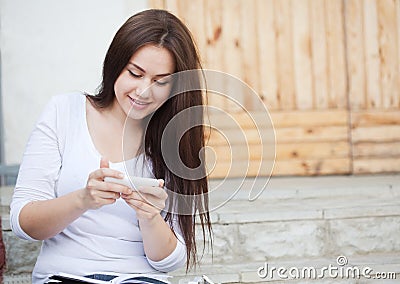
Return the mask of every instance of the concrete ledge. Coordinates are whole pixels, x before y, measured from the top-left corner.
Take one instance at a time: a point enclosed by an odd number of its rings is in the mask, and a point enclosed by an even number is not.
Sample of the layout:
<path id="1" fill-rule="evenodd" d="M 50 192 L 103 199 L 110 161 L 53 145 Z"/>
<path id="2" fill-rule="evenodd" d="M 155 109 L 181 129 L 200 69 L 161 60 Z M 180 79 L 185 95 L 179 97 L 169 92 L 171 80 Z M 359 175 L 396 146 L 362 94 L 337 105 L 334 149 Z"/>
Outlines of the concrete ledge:
<path id="1" fill-rule="evenodd" d="M 267 184 L 266 188 L 258 199 L 281 200 L 290 199 L 294 198 L 299 199 L 328 198 L 352 196 L 365 197 L 371 197 L 390 196 L 394 198 L 400 197 L 400 174 L 393 175 L 371 175 L 349 176 L 330 176 L 308 177 L 286 177 L 258 178 L 254 183 L 254 179 L 249 178 L 245 179 L 214 180 L 210 180 L 210 188 L 215 189 L 210 195 L 212 203 L 214 198 L 218 200 L 230 197 L 234 200 L 248 200 L 249 190 L 254 185 L 254 189 L 260 189 Z M 258 191 L 254 190 L 255 194 Z"/>
<path id="2" fill-rule="evenodd" d="M 400 201 L 394 200 L 388 204 L 381 204 L 378 200 L 378 204 L 366 206 L 360 206 L 360 205 L 353 207 L 333 208 L 324 210 L 324 219 L 344 219 L 348 218 L 371 217 L 396 216 L 400 216 Z"/>
<path id="3" fill-rule="evenodd" d="M 309 283 L 312 279 L 279 279 L 275 270 L 274 279 L 270 278 L 271 274 L 264 278 L 260 277 L 257 272 L 260 267 L 265 267 L 266 261 L 261 262 L 245 262 L 240 264 L 220 265 L 204 265 L 195 271 L 192 271 L 187 274 L 182 269 L 172 273 L 174 283 L 178 283 L 182 279 L 192 279 L 197 276 L 204 274 L 210 277 L 210 279 L 216 282 L 223 283 L 285 283 L 289 281 L 291 283 Z M 394 272 L 398 282 L 400 278 L 400 256 L 396 254 L 370 254 L 372 255 L 354 256 L 348 258 L 348 264 L 342 267 L 347 268 L 352 267 L 357 267 L 361 270 L 367 267 L 372 269 L 371 276 L 376 278 L 377 272 Z M 268 269 L 282 267 L 288 269 L 295 268 L 301 271 L 301 269 L 313 267 L 319 272 L 324 267 L 333 266 L 338 267 L 338 272 L 341 266 L 337 264 L 337 256 L 322 258 L 273 261 L 268 261 Z M 390 279 L 382 280 L 373 279 L 369 280 L 364 278 L 359 279 L 350 277 L 342 279 L 339 277 L 330 277 L 326 270 L 325 277 L 313 281 L 313 283 L 361 283 L 377 281 L 384 281 L 378 283 L 391 283 Z"/>
<path id="4" fill-rule="evenodd" d="M 211 252 L 206 250 L 200 269 L 187 275 L 182 271 L 177 274 L 177 279 L 198 276 L 204 273 L 217 282 L 232 283 L 243 282 L 247 283 L 272 282 L 267 279 L 259 279 L 254 271 L 267 260 L 275 263 L 304 264 L 299 261 L 291 261 L 287 259 L 319 261 L 323 264 L 332 263 L 332 259 L 322 257 L 333 256 L 333 261 L 340 253 L 355 261 L 361 255 L 360 259 L 366 261 L 378 254 L 388 255 L 385 263 L 381 256 L 371 262 L 382 271 L 392 271 L 400 262 L 391 255 L 400 252 L 400 239 L 398 235 L 400 228 L 400 175 L 386 176 L 290 178 L 273 178 L 267 188 L 258 199 L 252 202 L 248 201 L 248 191 L 242 189 L 229 202 L 225 203 L 227 195 L 241 181 L 237 180 L 229 180 L 226 184 L 211 195 L 211 203 L 216 209 L 211 212 L 214 234 L 214 258 L 210 257 Z M 25 275 L 31 271 L 40 247 L 40 242 L 29 242 L 18 239 L 10 230 L 8 212 L 13 188 L 0 188 L 0 205 L 3 228 L 3 236 L 7 252 L 8 266 L 5 277 Z M 305 283 L 309 281 L 293 280 L 290 283 Z M 245 180 L 244 187 L 251 185 L 251 180 Z M 333 279 L 323 279 L 323 283 L 331 283 Z M 283 283 L 286 281 L 274 280 L 274 283 Z M 343 281 L 335 278 L 334 283 Z M 346 281 L 342 283 L 360 283 L 354 282 Z M 203 251 L 199 246 L 198 251 Z"/>

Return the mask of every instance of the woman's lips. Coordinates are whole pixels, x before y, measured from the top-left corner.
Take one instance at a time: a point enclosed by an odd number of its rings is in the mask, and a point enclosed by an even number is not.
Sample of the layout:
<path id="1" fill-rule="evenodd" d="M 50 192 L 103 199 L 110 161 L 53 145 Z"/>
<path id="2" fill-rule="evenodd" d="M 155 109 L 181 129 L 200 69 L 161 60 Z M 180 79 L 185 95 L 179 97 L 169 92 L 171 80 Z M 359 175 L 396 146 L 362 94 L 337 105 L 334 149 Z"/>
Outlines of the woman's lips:
<path id="1" fill-rule="evenodd" d="M 136 109 L 140 110 L 145 108 L 150 104 L 149 102 L 145 102 L 134 99 L 130 97 L 129 96 L 130 100 L 131 106 Z"/>

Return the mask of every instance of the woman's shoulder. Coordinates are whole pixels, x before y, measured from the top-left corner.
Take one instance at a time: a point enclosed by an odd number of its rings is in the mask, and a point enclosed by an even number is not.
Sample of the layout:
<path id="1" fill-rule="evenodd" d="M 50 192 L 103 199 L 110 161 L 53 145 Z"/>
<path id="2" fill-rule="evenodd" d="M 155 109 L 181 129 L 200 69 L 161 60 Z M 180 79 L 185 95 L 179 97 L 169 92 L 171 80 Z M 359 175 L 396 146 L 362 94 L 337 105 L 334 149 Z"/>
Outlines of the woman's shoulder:
<path id="1" fill-rule="evenodd" d="M 58 94 L 53 96 L 48 103 L 47 108 L 50 112 L 54 112 L 57 117 L 67 119 L 67 117 L 78 117 L 83 110 L 85 105 L 86 99 L 86 94 L 82 92 L 72 92 L 70 93 L 66 93 Z"/>
<path id="2" fill-rule="evenodd" d="M 77 106 L 81 105 L 85 102 L 86 98 L 86 93 L 82 92 L 71 92 L 69 93 L 64 93 L 55 95 L 51 98 L 50 103 L 53 104 L 57 105 L 59 107 L 66 107 Z"/>

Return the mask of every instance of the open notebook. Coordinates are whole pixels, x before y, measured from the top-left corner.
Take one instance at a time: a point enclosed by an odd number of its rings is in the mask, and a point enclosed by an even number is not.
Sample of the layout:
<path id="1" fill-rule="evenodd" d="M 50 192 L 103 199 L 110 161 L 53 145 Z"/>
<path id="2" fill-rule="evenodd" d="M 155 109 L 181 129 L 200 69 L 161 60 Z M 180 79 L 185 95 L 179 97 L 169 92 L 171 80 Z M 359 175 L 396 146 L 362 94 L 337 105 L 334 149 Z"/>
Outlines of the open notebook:
<path id="1" fill-rule="evenodd" d="M 118 275 L 113 279 L 109 281 L 106 281 L 88 278 L 89 277 L 80 276 L 64 273 L 58 273 L 60 274 L 50 276 L 48 283 L 80 284 L 84 283 L 105 284 L 117 284 L 140 283 L 166 284 L 171 284 L 168 280 L 171 276 L 159 274 L 126 274 Z"/>

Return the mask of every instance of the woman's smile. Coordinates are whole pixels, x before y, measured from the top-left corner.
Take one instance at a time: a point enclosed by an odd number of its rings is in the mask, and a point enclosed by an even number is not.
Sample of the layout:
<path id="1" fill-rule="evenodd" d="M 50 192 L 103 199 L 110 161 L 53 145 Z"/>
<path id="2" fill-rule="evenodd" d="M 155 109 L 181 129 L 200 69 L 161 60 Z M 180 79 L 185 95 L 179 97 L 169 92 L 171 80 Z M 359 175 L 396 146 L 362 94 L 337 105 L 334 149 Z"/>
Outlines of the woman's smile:
<path id="1" fill-rule="evenodd" d="M 147 106 L 151 104 L 151 102 L 146 102 L 136 99 L 135 99 L 130 96 L 127 97 L 131 100 L 130 101 L 131 106 L 137 110 L 142 110 L 146 108 Z"/>

